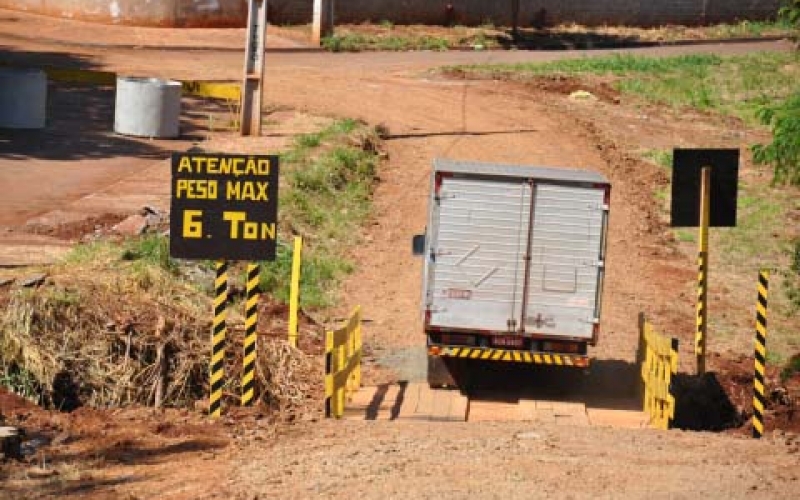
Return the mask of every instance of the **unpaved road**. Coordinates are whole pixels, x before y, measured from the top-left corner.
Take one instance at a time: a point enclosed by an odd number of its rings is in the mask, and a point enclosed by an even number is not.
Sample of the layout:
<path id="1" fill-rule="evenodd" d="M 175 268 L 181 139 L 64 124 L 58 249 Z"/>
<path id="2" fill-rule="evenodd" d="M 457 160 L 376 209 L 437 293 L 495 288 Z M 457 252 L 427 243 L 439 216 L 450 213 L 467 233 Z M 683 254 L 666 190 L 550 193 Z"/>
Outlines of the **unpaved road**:
<path id="1" fill-rule="evenodd" d="M 420 264 L 409 254 L 410 237 L 424 228 L 427 179 L 431 159 L 438 156 L 496 162 L 591 168 L 606 174 L 614 185 L 602 339 L 593 356 L 629 367 L 636 347 L 636 315 L 643 307 L 661 315 L 660 321 L 686 335 L 693 315 L 690 297 L 693 264 L 665 251 L 664 231 L 653 212 L 652 188 L 664 178 L 656 167 L 631 161 L 614 142 L 590 124 L 603 122 L 604 109 L 579 109 L 553 94 L 503 82 L 459 82 L 427 76 L 424 70 L 444 64 L 536 60 L 586 55 L 578 52 L 424 53 L 334 55 L 310 52 L 269 52 L 265 101 L 318 114 L 355 117 L 388 128 L 388 159 L 380 173 L 381 181 L 375 194 L 376 215 L 353 254 L 360 267 L 344 287 L 342 311 L 360 303 L 371 321 L 365 326 L 365 340 L 379 358 L 399 360 L 389 367 L 402 371 L 422 343 L 418 318 Z M 187 448 L 167 459 L 136 465 L 137 475 L 123 469 L 78 491 L 88 498 L 262 498 L 473 498 L 620 498 L 657 498 L 734 497 L 795 498 L 800 462 L 795 438 L 778 437 L 758 442 L 730 436 L 538 426 L 519 424 L 414 424 L 358 422 L 319 422 L 297 425 L 273 437 L 254 428 L 236 433 L 231 446 L 209 457 Z M 27 23 L 8 36 L 0 29 L 0 54 L 11 62 L 93 67 L 131 74 L 191 79 L 237 79 L 241 72 L 241 54 L 230 50 L 185 50 L 186 46 L 215 46 L 220 41 L 202 31 L 171 32 L 169 39 L 179 50 L 99 46 L 104 28 L 70 29 L 30 16 L 0 11 L 0 23 Z M 642 52 L 662 54 L 697 52 L 737 53 L 758 50 L 786 50 L 786 43 L 662 48 Z M 17 184 L 6 167 L 25 165 L 28 159 L 2 155 L 2 189 L 39 190 L 34 186 Z M 675 143 L 696 132 L 690 119 L 669 131 Z M 59 496 L 59 490 L 38 490 L 31 484 L 26 496 Z M 100 177 L 90 186 L 98 191 L 119 176 Z M 10 498 L 19 498 L 27 484 L 15 483 Z M 191 479 L 182 479 L 183 462 L 191 464 Z M 14 148 L 14 140 L 1 143 L 4 152 Z M 39 164 L 45 174 L 52 165 Z"/>

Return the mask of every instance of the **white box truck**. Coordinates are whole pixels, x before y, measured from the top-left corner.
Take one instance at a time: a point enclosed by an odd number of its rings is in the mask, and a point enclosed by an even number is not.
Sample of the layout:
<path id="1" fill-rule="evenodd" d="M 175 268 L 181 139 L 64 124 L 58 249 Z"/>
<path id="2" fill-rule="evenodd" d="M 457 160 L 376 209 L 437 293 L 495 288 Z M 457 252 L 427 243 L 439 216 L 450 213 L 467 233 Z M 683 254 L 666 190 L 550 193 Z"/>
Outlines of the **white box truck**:
<path id="1" fill-rule="evenodd" d="M 582 170 L 490 164 L 439 159 L 433 163 L 426 234 L 414 237 L 414 253 L 424 257 L 422 306 L 428 353 L 428 381 L 432 386 L 457 385 L 454 372 L 477 362 L 508 362 L 588 367 L 587 346 L 597 343 L 605 262 L 610 192 L 610 183 L 599 173 Z"/>

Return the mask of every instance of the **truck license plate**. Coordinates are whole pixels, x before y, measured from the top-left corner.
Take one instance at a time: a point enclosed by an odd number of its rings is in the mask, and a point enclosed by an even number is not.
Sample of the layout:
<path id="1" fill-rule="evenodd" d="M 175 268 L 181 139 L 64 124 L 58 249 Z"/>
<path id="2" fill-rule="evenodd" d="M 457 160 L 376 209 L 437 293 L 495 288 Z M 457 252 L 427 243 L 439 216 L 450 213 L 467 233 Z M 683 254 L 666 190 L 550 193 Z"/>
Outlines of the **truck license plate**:
<path id="1" fill-rule="evenodd" d="M 518 336 L 496 336 L 492 338 L 491 342 L 493 346 L 502 347 L 507 347 L 522 348 L 524 345 L 524 337 Z"/>

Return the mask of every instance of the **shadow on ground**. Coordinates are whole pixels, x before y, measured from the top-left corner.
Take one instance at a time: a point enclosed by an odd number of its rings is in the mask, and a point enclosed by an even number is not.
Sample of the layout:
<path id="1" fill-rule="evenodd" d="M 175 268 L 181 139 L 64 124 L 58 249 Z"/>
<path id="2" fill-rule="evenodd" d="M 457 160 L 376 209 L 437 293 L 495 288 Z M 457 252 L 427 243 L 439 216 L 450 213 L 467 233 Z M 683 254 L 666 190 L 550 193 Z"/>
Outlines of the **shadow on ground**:
<path id="1" fill-rule="evenodd" d="M 675 416 L 673 422 L 673 427 L 685 430 L 704 431 L 712 431 L 717 432 L 742 426 L 746 417 L 737 410 L 719 381 L 715 373 L 708 372 L 702 375 L 677 374 L 672 381 L 672 392 L 676 401 Z"/>
<path id="2" fill-rule="evenodd" d="M 518 29 L 516 33 L 512 30 L 496 37 L 497 43 L 504 48 L 509 49 L 534 50 L 581 50 L 619 48 L 642 47 L 658 45 L 658 42 L 646 41 L 636 36 L 628 36 L 614 35 L 589 31 L 580 33 L 567 32 L 544 28 L 538 29 L 534 28 Z"/>
<path id="3" fill-rule="evenodd" d="M 483 363 L 465 359 L 457 371 L 458 384 L 474 399 L 513 402 L 522 399 L 548 400 L 568 402 L 581 402 L 591 407 L 624 410 L 641 410 L 640 400 L 637 396 L 639 369 L 635 364 L 620 360 L 593 360 L 590 369 L 561 366 L 533 365 L 506 363 Z"/>
<path id="4" fill-rule="evenodd" d="M 46 127 L 40 130 L 24 130 L 0 129 L 0 159 L 21 159 L 30 158 L 67 161 L 130 157 L 149 159 L 160 159 L 168 157 L 171 151 L 185 149 L 183 141 L 195 141 L 204 139 L 210 127 L 214 125 L 228 127 L 233 112 L 230 104 L 221 100 L 184 98 L 182 103 L 181 136 L 175 141 L 124 136 L 114 132 L 115 108 L 115 89 L 113 85 L 103 85 L 84 83 L 71 83 L 48 81 Z M 55 67 L 61 69 L 95 69 L 91 62 L 81 57 L 66 54 L 11 51 L 0 46 L 0 66 L 27 67 Z"/>

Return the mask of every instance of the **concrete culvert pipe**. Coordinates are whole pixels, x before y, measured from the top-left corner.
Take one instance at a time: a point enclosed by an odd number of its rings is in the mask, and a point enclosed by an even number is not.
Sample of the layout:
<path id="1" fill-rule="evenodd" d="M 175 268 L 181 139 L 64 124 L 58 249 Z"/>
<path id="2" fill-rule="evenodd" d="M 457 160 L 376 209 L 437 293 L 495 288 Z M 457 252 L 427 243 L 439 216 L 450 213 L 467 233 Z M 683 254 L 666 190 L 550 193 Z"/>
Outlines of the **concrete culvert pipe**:
<path id="1" fill-rule="evenodd" d="M 40 129 L 45 127 L 46 115 L 47 87 L 47 77 L 43 71 L 34 69 L 0 68 L 0 127 L 14 129 Z"/>
<path id="2" fill-rule="evenodd" d="M 151 78 L 128 77 L 117 77 L 114 130 L 118 134 L 156 138 L 171 138 L 178 137 L 180 133 L 181 89 L 181 82 Z"/>

